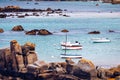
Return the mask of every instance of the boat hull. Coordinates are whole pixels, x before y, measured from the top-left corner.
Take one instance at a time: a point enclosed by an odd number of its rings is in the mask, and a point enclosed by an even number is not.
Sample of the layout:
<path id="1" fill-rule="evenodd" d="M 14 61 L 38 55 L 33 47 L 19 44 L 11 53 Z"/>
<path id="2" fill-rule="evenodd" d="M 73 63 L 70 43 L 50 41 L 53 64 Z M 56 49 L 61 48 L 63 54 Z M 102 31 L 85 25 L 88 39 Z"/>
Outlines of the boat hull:
<path id="1" fill-rule="evenodd" d="M 110 40 L 93 40 L 93 43 L 106 43 L 110 42 Z"/>
<path id="2" fill-rule="evenodd" d="M 92 39 L 93 43 L 107 43 L 112 41 L 106 38 L 94 38 L 96 39 Z"/>
<path id="3" fill-rule="evenodd" d="M 82 58 L 82 56 L 80 55 L 60 55 L 61 58 L 66 59 L 66 58 L 77 59 Z"/>
<path id="4" fill-rule="evenodd" d="M 62 46 L 62 49 L 65 50 L 65 49 L 68 50 L 81 50 L 83 48 L 81 46 L 75 47 L 68 46 L 66 47 L 67 46 Z"/>

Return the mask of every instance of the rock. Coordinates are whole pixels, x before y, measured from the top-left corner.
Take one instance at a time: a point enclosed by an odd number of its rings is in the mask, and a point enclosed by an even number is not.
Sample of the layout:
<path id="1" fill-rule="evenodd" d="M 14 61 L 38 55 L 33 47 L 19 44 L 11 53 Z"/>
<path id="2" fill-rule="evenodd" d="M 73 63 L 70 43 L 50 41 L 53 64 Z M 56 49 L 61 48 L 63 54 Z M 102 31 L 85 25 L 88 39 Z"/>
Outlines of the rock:
<path id="1" fill-rule="evenodd" d="M 12 40 L 10 43 L 11 54 L 13 52 L 15 52 L 17 54 L 22 54 L 22 49 L 18 42 L 16 40 Z"/>
<path id="2" fill-rule="evenodd" d="M 61 30 L 61 32 L 70 32 L 66 29 L 62 29 L 64 30 Z"/>
<path id="3" fill-rule="evenodd" d="M 86 72 L 79 68 L 81 67 L 78 66 L 73 66 L 72 73 L 73 75 L 82 79 L 91 80 L 91 76 L 90 73 Z"/>
<path id="4" fill-rule="evenodd" d="M 108 69 L 107 73 L 106 71 L 106 76 L 112 78 L 116 78 L 114 77 L 120 76 L 120 65 L 117 66 L 119 67 L 115 67 Z"/>
<path id="5" fill-rule="evenodd" d="M 5 68 L 10 69 L 10 68 L 12 69 L 12 67 L 10 66 L 10 62 L 11 62 L 11 54 L 10 54 L 10 49 L 7 48 L 6 49 L 2 49 L 0 50 L 0 69 L 3 69 L 4 70 Z M 9 68 L 10 67 L 10 68 Z"/>
<path id="6" fill-rule="evenodd" d="M 24 44 L 24 48 L 28 48 L 30 50 L 35 50 L 35 44 L 31 43 L 32 42 L 28 42 Z"/>
<path id="7" fill-rule="evenodd" d="M 28 66 L 27 64 L 27 69 L 28 73 L 39 74 L 40 72 L 40 71 L 39 67 L 33 64 L 29 64 Z"/>
<path id="8" fill-rule="evenodd" d="M 73 62 L 71 58 L 66 58 L 66 63 L 71 64 L 75 64 L 75 62 Z"/>
<path id="9" fill-rule="evenodd" d="M 116 32 L 113 30 L 109 30 L 109 32 Z"/>
<path id="10" fill-rule="evenodd" d="M 50 63 L 49 65 L 49 69 L 47 69 L 57 73 L 62 74 L 66 73 L 65 67 L 64 69 L 59 63 Z"/>
<path id="11" fill-rule="evenodd" d="M 20 25 L 16 25 L 18 26 L 14 26 L 12 29 L 12 31 L 24 31 L 23 27 Z"/>
<path id="12" fill-rule="evenodd" d="M 81 80 L 81 79 L 73 75 L 63 74 L 59 75 L 59 74 L 55 76 L 52 80 L 57 80 L 55 79 L 60 80 Z"/>
<path id="13" fill-rule="evenodd" d="M 91 31 L 93 32 L 89 32 L 88 34 L 100 34 L 100 31 Z"/>
<path id="14" fill-rule="evenodd" d="M 22 45 L 22 54 L 24 62 L 25 68 L 28 64 L 33 63 L 35 62 L 33 61 L 37 61 L 37 56 L 35 50 L 34 52 L 35 48 L 35 44 L 28 42 L 26 44 L 25 43 L 23 47 Z M 29 61 L 29 59 L 30 59 L 30 60 Z"/>
<path id="15" fill-rule="evenodd" d="M 53 11 L 51 8 L 47 8 L 46 11 Z"/>
<path id="16" fill-rule="evenodd" d="M 79 61 L 77 65 L 78 67 L 79 65 L 79 68 L 83 71 L 87 72 L 88 73 L 93 77 L 93 76 L 96 77 L 98 76 L 96 75 L 97 73 L 95 65 L 89 60 L 83 58 L 80 60 Z"/>
<path id="17" fill-rule="evenodd" d="M 0 14 L 0 18 L 6 18 L 7 16 L 7 14 Z"/>
<path id="18" fill-rule="evenodd" d="M 35 29 L 34 30 L 28 31 L 24 34 L 28 35 L 36 35 L 39 30 Z"/>
<path id="19" fill-rule="evenodd" d="M 96 5 L 97 6 L 99 6 L 98 2 Z"/>
<path id="20" fill-rule="evenodd" d="M 98 68 L 97 71 L 97 76 L 98 78 L 106 80 L 107 79 L 106 74 L 106 72 L 107 70 L 103 68 Z"/>
<path id="21" fill-rule="evenodd" d="M 42 30 L 39 30 L 37 35 L 51 35 L 52 33 L 45 29 L 40 29 Z"/>
<path id="22" fill-rule="evenodd" d="M 3 33 L 4 31 L 1 27 L 0 29 L 0 33 Z"/>
<path id="23" fill-rule="evenodd" d="M 29 54 L 25 57 L 27 57 L 27 64 L 32 64 L 36 61 L 38 60 L 37 55 L 35 51 L 30 51 L 26 54 Z"/>
<path id="24" fill-rule="evenodd" d="M 73 62 L 71 58 L 67 58 L 66 61 L 67 65 L 66 63 L 66 70 L 67 74 L 72 74 L 72 70 L 75 63 Z"/>
<path id="25" fill-rule="evenodd" d="M 10 43 L 10 48 L 11 52 L 12 62 L 13 71 L 18 71 L 25 66 L 24 65 L 22 54 L 22 48 L 21 47 L 16 40 L 12 40 Z"/>
<path id="26" fill-rule="evenodd" d="M 113 78 L 120 76 L 120 65 L 117 66 L 119 67 L 114 67 L 109 69 L 99 68 L 97 70 L 97 76 L 102 79 Z"/>

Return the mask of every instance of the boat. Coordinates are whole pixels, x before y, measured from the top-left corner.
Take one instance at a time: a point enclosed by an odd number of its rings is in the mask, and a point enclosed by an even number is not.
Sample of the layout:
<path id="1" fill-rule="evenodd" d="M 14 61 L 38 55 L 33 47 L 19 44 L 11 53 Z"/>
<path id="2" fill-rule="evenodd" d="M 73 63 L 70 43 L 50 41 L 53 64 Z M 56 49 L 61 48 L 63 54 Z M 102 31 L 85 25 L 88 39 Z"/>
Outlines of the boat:
<path id="1" fill-rule="evenodd" d="M 92 39 L 93 43 L 107 43 L 112 41 L 107 38 L 94 38 Z"/>
<path id="2" fill-rule="evenodd" d="M 77 40 L 75 43 L 67 42 L 63 42 L 61 43 L 61 47 L 64 51 L 66 49 L 69 50 L 78 50 L 82 49 L 82 45 L 80 45 L 80 44 Z"/>
<path id="3" fill-rule="evenodd" d="M 63 50 L 64 48 L 65 52 L 65 53 L 60 55 L 61 58 L 66 58 L 64 59 L 69 58 L 73 59 L 82 58 L 82 56 L 81 55 L 73 54 L 75 55 L 71 54 L 66 54 L 66 50 L 69 49 L 81 49 L 81 47 L 82 47 L 78 41 L 74 42 L 76 43 L 67 42 L 67 32 L 69 31 L 65 30 L 66 35 L 66 39 L 64 43 L 63 41 L 61 44 Z"/>
<path id="4" fill-rule="evenodd" d="M 81 55 L 77 55 L 67 54 L 61 54 L 60 57 L 64 59 L 68 58 L 77 59 L 82 58 L 82 56 Z"/>

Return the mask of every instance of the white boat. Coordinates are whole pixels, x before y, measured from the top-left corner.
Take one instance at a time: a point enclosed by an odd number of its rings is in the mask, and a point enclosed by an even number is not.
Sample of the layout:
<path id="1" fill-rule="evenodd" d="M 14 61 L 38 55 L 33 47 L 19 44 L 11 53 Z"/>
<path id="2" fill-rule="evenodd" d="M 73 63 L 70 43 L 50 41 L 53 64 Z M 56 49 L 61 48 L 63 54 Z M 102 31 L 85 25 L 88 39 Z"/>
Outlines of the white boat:
<path id="1" fill-rule="evenodd" d="M 67 42 L 63 42 L 61 43 L 61 47 L 64 51 L 65 49 L 68 50 L 77 50 L 82 49 L 82 45 L 80 45 L 80 44 L 77 40 L 75 43 Z"/>
<path id="2" fill-rule="evenodd" d="M 63 58 L 70 58 L 75 59 L 82 58 L 82 56 L 80 55 L 75 55 L 65 54 L 61 54 L 60 57 Z"/>
<path id="3" fill-rule="evenodd" d="M 92 43 L 105 43 L 110 42 L 112 41 L 107 38 L 95 38 L 91 40 L 94 42 Z"/>
<path id="4" fill-rule="evenodd" d="M 82 47 L 78 41 L 74 42 L 76 43 L 67 42 L 67 32 L 69 31 L 65 31 L 66 35 L 66 39 L 64 43 L 63 41 L 61 44 L 62 49 L 64 49 L 65 51 L 65 53 L 60 55 L 61 58 L 73 58 L 71 59 L 76 58 L 82 58 L 82 56 L 81 55 L 77 55 L 73 54 L 75 55 L 71 54 L 66 54 L 66 50 L 68 49 L 82 49 Z"/>

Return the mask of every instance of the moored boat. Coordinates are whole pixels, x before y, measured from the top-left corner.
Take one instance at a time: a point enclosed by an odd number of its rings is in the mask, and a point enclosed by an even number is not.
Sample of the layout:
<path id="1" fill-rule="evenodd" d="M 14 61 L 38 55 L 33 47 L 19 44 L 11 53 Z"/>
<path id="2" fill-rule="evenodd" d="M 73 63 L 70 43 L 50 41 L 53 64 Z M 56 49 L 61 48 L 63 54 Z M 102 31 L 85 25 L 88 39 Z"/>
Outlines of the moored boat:
<path id="1" fill-rule="evenodd" d="M 67 54 L 61 54 L 60 56 L 61 58 L 65 58 L 78 59 L 83 57 L 81 55 L 77 55 Z"/>
<path id="2" fill-rule="evenodd" d="M 82 45 L 80 45 L 80 44 L 77 40 L 75 43 L 67 42 L 63 42 L 62 41 L 61 46 L 64 51 L 65 49 L 68 50 L 77 50 L 82 49 Z"/>
<path id="3" fill-rule="evenodd" d="M 110 42 L 112 41 L 107 38 L 95 38 L 91 40 L 94 42 L 92 43 L 105 43 Z"/>

